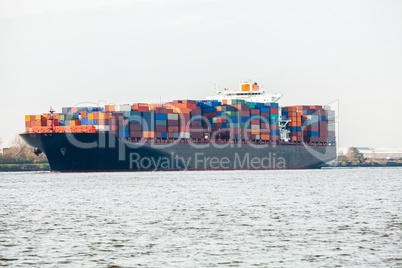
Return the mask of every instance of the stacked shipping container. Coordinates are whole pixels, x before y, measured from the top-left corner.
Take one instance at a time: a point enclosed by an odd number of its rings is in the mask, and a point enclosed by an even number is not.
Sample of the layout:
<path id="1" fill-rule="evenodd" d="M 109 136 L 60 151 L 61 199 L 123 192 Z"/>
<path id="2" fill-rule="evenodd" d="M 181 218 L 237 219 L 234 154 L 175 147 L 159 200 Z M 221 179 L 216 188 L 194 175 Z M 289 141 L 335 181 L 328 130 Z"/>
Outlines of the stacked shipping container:
<path id="1" fill-rule="evenodd" d="M 271 141 L 275 142 L 279 141 L 279 108 L 277 103 L 265 103 L 247 102 L 243 100 L 203 101 L 183 100 L 179 100 L 164 104 L 150 104 L 140 103 L 120 105 L 107 105 L 103 107 L 65 107 L 60 114 L 27 115 L 25 119 L 26 133 L 35 133 L 69 132 L 78 133 L 111 132 L 120 138 L 130 138 L 136 140 L 144 138 L 149 139 L 171 140 L 176 139 L 202 139 L 206 137 L 214 139 L 233 140 Z M 290 139 L 294 142 L 335 142 L 335 130 L 333 124 L 333 112 L 321 106 L 290 106 L 282 108 L 282 119 L 287 119 L 291 122 L 286 126 L 290 131 Z"/>
<path id="2" fill-rule="evenodd" d="M 330 107 L 325 107 L 317 105 L 310 106 L 290 106 L 282 108 L 282 119 L 291 121 L 287 124 L 287 128 L 290 132 L 289 136 L 292 142 L 322 143 L 335 142 L 335 123 L 334 119 L 335 115 L 334 111 L 330 110 Z"/>

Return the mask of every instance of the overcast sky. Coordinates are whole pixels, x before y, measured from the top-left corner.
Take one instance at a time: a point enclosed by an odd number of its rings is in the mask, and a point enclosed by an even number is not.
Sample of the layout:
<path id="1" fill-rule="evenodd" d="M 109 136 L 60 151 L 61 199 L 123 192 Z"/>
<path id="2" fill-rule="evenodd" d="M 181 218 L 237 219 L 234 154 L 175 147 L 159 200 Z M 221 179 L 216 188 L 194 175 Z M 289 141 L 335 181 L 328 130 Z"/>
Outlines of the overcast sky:
<path id="1" fill-rule="evenodd" d="M 214 83 L 224 87 L 237 88 L 239 79 L 252 79 L 264 85 L 264 90 L 283 94 L 280 105 L 325 104 L 339 100 L 339 146 L 402 147 L 402 0 L 292 1 L 250 0 L 245 1 L 229 0 L 86 0 L 63 1 L 45 0 L 0 0 L 0 136 L 5 147 L 16 134 L 24 131 L 24 115 L 46 113 L 51 105 L 61 112 L 61 108 L 87 102 L 125 103 L 169 101 L 175 99 L 201 99 L 214 93 Z"/>

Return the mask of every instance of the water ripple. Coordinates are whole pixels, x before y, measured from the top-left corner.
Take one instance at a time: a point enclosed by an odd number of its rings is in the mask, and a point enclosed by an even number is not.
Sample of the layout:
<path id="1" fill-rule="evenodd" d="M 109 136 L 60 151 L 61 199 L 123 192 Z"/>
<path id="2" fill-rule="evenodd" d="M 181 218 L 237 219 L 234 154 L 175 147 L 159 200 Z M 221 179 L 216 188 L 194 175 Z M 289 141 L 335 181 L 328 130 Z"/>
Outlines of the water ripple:
<path id="1" fill-rule="evenodd" d="M 0 265 L 52 267 L 56 266 L 121 267 L 143 266 L 150 267 L 177 266 L 181 267 L 208 266 L 247 267 L 253 266 L 268 267 L 323 266 L 387 266 L 402 267 L 402 199 L 402 168 L 359 168 L 355 169 L 335 169 L 287 171 L 183 172 L 67 174 L 33 173 L 0 173 Z"/>

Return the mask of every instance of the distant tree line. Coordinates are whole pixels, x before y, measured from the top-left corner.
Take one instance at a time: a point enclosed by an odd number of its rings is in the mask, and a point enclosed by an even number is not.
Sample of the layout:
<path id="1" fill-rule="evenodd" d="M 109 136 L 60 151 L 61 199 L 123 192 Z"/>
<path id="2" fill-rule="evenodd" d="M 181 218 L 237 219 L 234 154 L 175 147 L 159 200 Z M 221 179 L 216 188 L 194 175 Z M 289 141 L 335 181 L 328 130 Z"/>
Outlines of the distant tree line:
<path id="1" fill-rule="evenodd" d="M 45 155 L 41 153 L 38 157 L 33 153 L 33 149 L 30 147 L 17 135 L 12 142 L 11 145 L 10 149 L 7 151 L 2 155 L 0 155 L 0 164 L 14 164 L 35 163 L 47 163 L 47 159 Z"/>
<path id="2" fill-rule="evenodd" d="M 400 166 L 402 163 L 400 160 L 402 160 L 402 159 L 396 160 L 379 159 L 375 157 L 375 152 L 372 152 L 372 154 L 370 158 L 365 158 L 361 152 L 355 147 L 349 147 L 346 154 L 340 153 L 338 156 L 338 166 L 377 166 L 396 165 Z"/>

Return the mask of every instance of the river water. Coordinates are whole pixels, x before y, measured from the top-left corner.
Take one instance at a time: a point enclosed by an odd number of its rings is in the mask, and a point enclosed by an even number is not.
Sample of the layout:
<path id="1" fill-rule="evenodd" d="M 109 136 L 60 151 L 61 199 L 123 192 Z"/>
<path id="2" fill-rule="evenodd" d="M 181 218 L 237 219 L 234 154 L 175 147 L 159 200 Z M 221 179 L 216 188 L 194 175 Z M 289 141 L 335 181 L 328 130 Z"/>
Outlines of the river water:
<path id="1" fill-rule="evenodd" d="M 32 265 L 39 267 L 131 267 L 135 266 L 156 267 L 210 267 L 219 266 L 248 267 L 252 266 L 269 267 L 313 267 L 321 266 L 370 267 L 387 266 L 402 267 L 402 168 L 336 168 L 316 170 L 163 172 L 125 173 L 78 173 L 74 174 L 40 173 L 0 173 L 0 266 L 7 265 L 14 267 Z"/>

